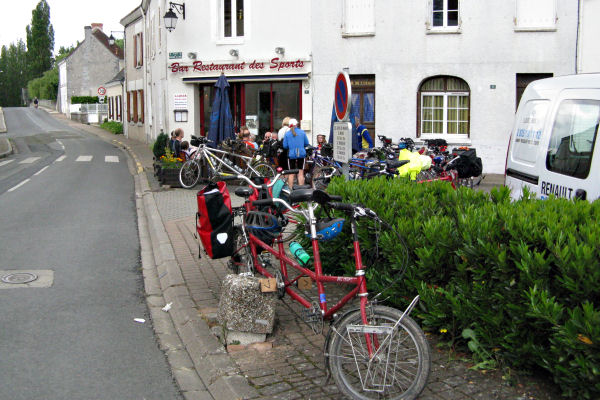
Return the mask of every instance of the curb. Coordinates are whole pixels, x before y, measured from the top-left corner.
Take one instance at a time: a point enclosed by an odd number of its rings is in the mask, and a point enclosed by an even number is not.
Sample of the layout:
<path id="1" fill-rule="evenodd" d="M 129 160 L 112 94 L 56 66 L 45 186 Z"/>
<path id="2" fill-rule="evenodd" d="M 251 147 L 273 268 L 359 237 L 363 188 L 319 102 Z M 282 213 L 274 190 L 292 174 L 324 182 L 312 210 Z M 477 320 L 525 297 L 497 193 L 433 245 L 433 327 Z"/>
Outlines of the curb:
<path id="1" fill-rule="evenodd" d="M 7 131 L 2 107 L 0 107 L 0 133 L 6 133 Z"/>
<path id="2" fill-rule="evenodd" d="M 219 400 L 242 399 L 257 397 L 258 393 L 241 373 L 222 345 L 212 333 L 207 323 L 201 318 L 185 285 L 182 273 L 176 260 L 174 251 L 160 215 L 146 176 L 137 156 L 128 145 L 115 141 L 123 146 L 136 162 L 138 172 L 134 176 L 142 266 L 147 302 L 160 347 L 166 353 L 173 375 L 186 399 L 212 399 Z M 171 308 L 167 314 L 161 308 L 170 302 Z"/>

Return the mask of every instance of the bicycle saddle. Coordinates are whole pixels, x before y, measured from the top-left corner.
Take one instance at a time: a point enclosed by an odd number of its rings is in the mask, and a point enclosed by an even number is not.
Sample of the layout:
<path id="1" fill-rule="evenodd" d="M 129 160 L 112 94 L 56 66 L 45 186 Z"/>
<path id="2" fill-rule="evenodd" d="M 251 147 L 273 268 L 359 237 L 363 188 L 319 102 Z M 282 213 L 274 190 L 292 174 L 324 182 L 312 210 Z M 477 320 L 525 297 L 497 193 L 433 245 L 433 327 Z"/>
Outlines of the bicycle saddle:
<path id="1" fill-rule="evenodd" d="M 311 201 L 313 196 L 313 189 L 298 189 L 292 191 L 289 197 L 290 203 L 298 203 L 302 202 Z"/>
<path id="2" fill-rule="evenodd" d="M 409 160 L 386 160 L 387 167 L 390 168 L 397 168 L 402 166 L 410 162 Z"/>
<path id="3" fill-rule="evenodd" d="M 242 197 L 246 198 L 251 196 L 253 192 L 253 189 L 249 187 L 237 187 L 234 192 L 236 196 Z"/>

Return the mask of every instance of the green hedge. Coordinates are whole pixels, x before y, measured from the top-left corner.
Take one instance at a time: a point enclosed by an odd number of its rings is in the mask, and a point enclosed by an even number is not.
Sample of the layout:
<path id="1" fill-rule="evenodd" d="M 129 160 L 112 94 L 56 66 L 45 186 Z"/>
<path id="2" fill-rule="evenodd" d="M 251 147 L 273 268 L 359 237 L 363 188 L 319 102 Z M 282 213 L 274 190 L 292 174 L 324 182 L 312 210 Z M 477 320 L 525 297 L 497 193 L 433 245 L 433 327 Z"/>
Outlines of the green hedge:
<path id="1" fill-rule="evenodd" d="M 392 223 L 407 243 L 410 263 L 403 280 L 386 293 L 397 307 L 404 308 L 417 292 L 421 297 L 420 306 L 412 313 L 420 318 L 424 329 L 440 334 L 449 343 L 470 348 L 478 367 L 486 368 L 504 365 L 527 371 L 546 369 L 560 387 L 565 397 L 587 399 L 600 398 L 600 223 L 600 202 L 575 202 L 559 199 L 540 201 L 528 198 L 511 203 L 507 188 L 495 189 L 489 194 L 464 188 L 455 191 L 446 183 L 417 184 L 382 178 L 365 181 L 334 180 L 329 187 L 330 193 L 342 195 L 345 201 L 358 202 L 374 210 L 385 220 Z M 387 231 L 381 235 L 379 260 L 366 271 L 371 292 L 387 287 L 402 269 L 403 248 L 393 234 Z M 324 264 L 339 267 L 326 271 L 353 273 L 352 245 L 346 228 L 340 238 L 321 247 Z M 363 225 L 359 230 L 363 249 L 373 249 L 373 242 Z M 340 259 L 349 261 L 339 266 Z"/>
<path id="2" fill-rule="evenodd" d="M 71 104 L 92 104 L 99 103 L 98 98 L 97 96 L 72 96 L 71 99 Z"/>
<path id="3" fill-rule="evenodd" d="M 115 134 L 123 134 L 123 124 L 119 122 L 115 121 L 106 121 L 106 120 L 99 126 L 102 128 L 111 132 Z"/>

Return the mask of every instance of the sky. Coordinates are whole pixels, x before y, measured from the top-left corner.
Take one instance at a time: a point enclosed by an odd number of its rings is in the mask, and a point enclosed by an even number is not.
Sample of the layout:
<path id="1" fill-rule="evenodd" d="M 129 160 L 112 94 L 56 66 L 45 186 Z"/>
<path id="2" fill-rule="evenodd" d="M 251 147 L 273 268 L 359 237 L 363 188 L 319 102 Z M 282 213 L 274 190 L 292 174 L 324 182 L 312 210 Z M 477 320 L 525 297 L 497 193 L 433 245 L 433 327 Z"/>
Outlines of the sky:
<path id="1" fill-rule="evenodd" d="M 106 35 L 110 37 L 111 31 L 124 31 L 123 27 L 119 21 L 141 4 L 141 0 L 46 0 L 50 8 L 50 17 L 55 35 L 55 42 L 54 55 L 61 46 L 68 47 L 84 40 L 84 26 L 94 23 L 104 23 L 103 30 Z M 26 26 L 31 24 L 32 12 L 41 0 L 0 0 L 0 46 L 9 45 L 17 42 L 20 37 L 26 45 Z M 121 33 L 116 32 L 112 35 L 118 39 L 123 37 Z"/>

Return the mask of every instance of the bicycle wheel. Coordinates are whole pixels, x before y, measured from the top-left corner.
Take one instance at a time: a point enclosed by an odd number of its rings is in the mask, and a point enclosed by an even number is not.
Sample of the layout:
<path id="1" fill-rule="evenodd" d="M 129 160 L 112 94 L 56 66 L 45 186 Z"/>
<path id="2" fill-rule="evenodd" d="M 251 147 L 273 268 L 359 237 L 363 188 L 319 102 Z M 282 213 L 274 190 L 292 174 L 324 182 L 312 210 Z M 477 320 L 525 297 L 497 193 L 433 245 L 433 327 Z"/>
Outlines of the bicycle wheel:
<path id="1" fill-rule="evenodd" d="M 264 163 L 260 163 L 252 167 L 256 172 L 248 168 L 249 176 L 249 178 L 258 177 L 271 177 L 275 176 L 275 172 L 273 168 L 269 165 Z"/>
<path id="2" fill-rule="evenodd" d="M 197 162 L 193 160 L 189 160 L 184 163 L 180 170 L 179 175 L 179 180 L 182 187 L 187 189 L 191 188 L 196 185 L 199 179 L 200 175 L 200 168 Z"/>
<path id="3" fill-rule="evenodd" d="M 254 266 L 250 246 L 240 226 L 236 226 L 234 229 L 234 253 L 229 262 L 229 266 L 234 274 L 249 273 L 254 274 Z"/>
<path id="4" fill-rule="evenodd" d="M 341 175 L 338 169 L 332 166 L 321 166 L 315 168 L 313 172 L 312 179 L 312 185 L 313 189 L 325 190 L 330 182 L 331 178 Z"/>
<path id="5" fill-rule="evenodd" d="M 370 363 L 366 342 L 366 333 L 353 332 L 351 326 L 363 326 L 360 311 L 357 310 L 348 314 L 337 325 L 337 333 L 334 332 L 328 348 L 330 370 L 336 384 L 343 394 L 353 399 L 391 399 L 404 400 L 415 399 L 425 387 L 430 370 L 431 358 L 429 346 L 422 330 L 412 319 L 406 316 L 395 330 L 390 333 L 369 333 L 370 337 L 378 344 L 380 349 L 373 357 Z M 393 326 L 400 318 L 403 312 L 389 307 L 375 306 L 369 319 L 369 326 Z M 385 340 L 391 334 L 390 338 Z"/>

